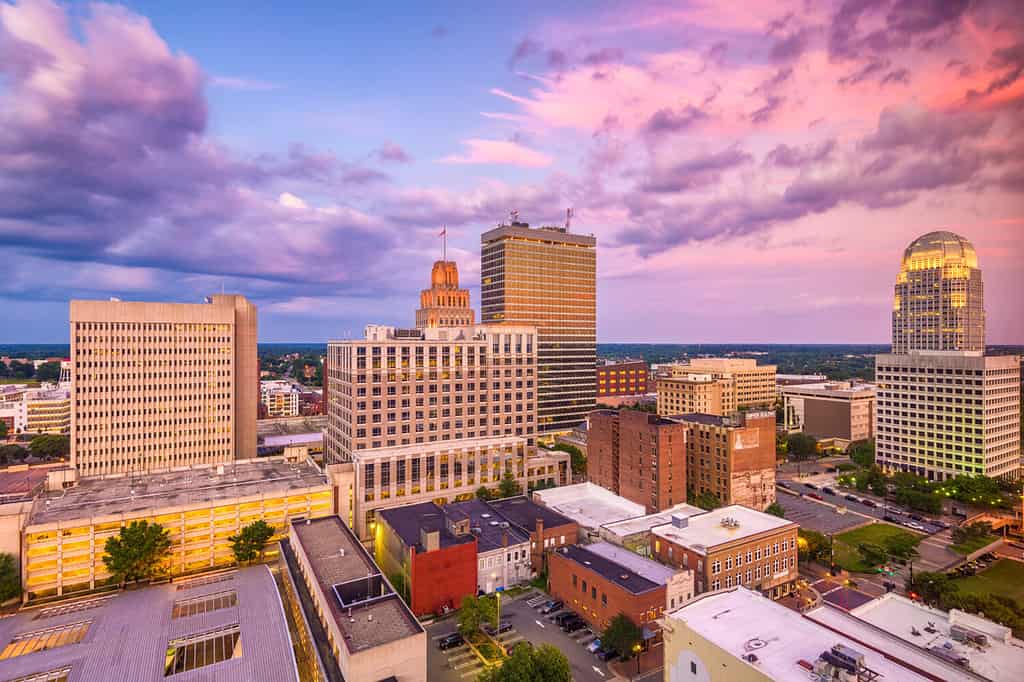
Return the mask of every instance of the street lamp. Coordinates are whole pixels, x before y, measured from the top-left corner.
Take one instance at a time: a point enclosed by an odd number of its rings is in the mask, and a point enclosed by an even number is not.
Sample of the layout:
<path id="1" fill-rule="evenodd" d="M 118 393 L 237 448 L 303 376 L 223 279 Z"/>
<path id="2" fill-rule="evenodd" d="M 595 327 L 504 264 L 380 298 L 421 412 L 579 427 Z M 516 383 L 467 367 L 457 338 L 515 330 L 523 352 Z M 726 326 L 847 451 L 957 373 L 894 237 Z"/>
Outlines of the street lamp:
<path id="1" fill-rule="evenodd" d="M 638 642 L 633 645 L 632 650 L 636 658 L 637 662 L 637 677 L 640 673 L 640 653 L 642 648 L 640 643 Z"/>

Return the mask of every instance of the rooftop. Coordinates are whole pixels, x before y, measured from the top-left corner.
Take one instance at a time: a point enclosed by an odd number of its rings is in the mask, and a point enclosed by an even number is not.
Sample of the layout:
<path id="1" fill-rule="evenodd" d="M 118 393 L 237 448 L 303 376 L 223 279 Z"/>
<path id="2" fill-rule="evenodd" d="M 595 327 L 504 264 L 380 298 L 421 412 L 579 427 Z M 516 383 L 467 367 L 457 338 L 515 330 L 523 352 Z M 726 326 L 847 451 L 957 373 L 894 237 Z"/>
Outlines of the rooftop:
<path id="1" fill-rule="evenodd" d="M 431 501 L 394 508 L 380 510 L 376 513 L 385 520 L 407 547 L 415 547 L 418 553 L 426 551 L 421 542 L 421 532 L 438 532 L 440 548 L 472 542 L 474 536 L 470 535 L 457 536 L 448 529 L 448 517 L 443 509 Z"/>
<path id="2" fill-rule="evenodd" d="M 529 534 L 517 525 L 513 525 L 487 504 L 477 499 L 450 503 L 443 508 L 444 513 L 451 517 L 469 516 L 471 528 L 479 529 L 478 533 L 474 531 L 477 541 L 478 553 L 482 553 L 500 549 L 508 545 L 514 545 L 529 542 Z"/>
<path id="3" fill-rule="evenodd" d="M 290 417 L 263 419 L 257 421 L 257 435 L 266 437 L 278 435 L 287 435 L 316 433 L 321 434 L 326 427 L 327 421 L 326 415 L 303 417 Z"/>
<path id="4" fill-rule="evenodd" d="M 0 679 L 10 680 L 70 667 L 69 680 L 119 680 L 123 682 L 163 682 L 170 644 L 175 641 L 234 626 L 239 632 L 236 657 L 176 675 L 173 679 L 242 682 L 253 680 L 298 680 L 287 622 L 274 579 L 266 565 L 218 573 L 216 582 L 207 581 L 205 577 L 81 599 L 52 603 L 44 607 L 25 610 L 0 620 L 0 642 L 9 647 L 17 636 L 38 631 L 88 623 L 84 638 L 64 645 L 0 659 Z M 172 618 L 176 602 L 216 595 L 225 597 L 217 607 Z M 207 652 L 212 653 L 213 645 L 206 645 Z M 229 603 L 233 591 L 235 603 Z"/>
<path id="5" fill-rule="evenodd" d="M 114 515 L 129 517 L 141 515 L 162 508 L 193 505 L 203 506 L 220 501 L 252 496 L 275 495 L 312 488 L 328 486 L 327 478 L 311 461 L 290 462 L 277 458 L 241 460 L 218 467 L 210 466 L 195 467 L 188 470 L 88 479 L 83 479 L 74 487 L 41 495 L 36 501 L 27 525 L 72 521 Z"/>
<path id="6" fill-rule="evenodd" d="M 519 526 L 529 533 L 534 532 L 538 520 L 542 521 L 545 529 L 558 527 L 574 523 L 574 520 L 542 505 L 538 504 L 524 496 L 520 496 L 489 502 L 490 506 L 496 510 L 510 522 Z"/>
<path id="7" fill-rule="evenodd" d="M 931 659 L 937 658 L 924 650 L 934 646 L 942 646 L 950 640 L 950 626 L 958 625 L 986 635 L 989 645 L 984 651 L 952 641 L 952 649 L 967 656 L 970 662 L 970 670 L 986 679 L 1001 682 L 1024 680 L 1024 642 L 1013 638 L 1008 628 L 982 618 L 956 610 L 947 612 L 932 608 L 891 593 L 850 611 L 847 620 L 855 619 L 885 634 L 884 642 L 897 639 L 909 645 Z M 936 631 L 932 633 L 924 631 L 930 622 Z M 827 623 L 839 620 L 833 613 Z M 911 628 L 916 628 L 920 635 L 914 635 Z"/>
<path id="8" fill-rule="evenodd" d="M 876 388 L 875 384 L 843 382 L 819 382 L 797 385 L 781 386 L 780 390 L 783 394 L 792 395 L 804 395 L 828 397 L 836 397 L 849 398 L 874 396 Z"/>
<path id="9" fill-rule="evenodd" d="M 880 679 L 890 682 L 916 682 L 930 679 L 887 657 L 896 653 L 887 650 L 883 653 L 820 625 L 798 613 L 753 591 L 741 587 L 701 595 L 665 617 L 665 629 L 672 629 L 674 623 L 681 622 L 703 637 L 736 657 L 735 666 L 752 666 L 764 676 L 778 682 L 807 682 L 809 671 L 797 663 L 803 660 L 813 664 L 821 655 L 837 644 L 845 645 L 863 654 L 865 667 L 883 675 Z M 757 658 L 750 664 L 741 658 L 752 653 Z"/>
<path id="10" fill-rule="evenodd" d="M 656 582 L 635 572 L 628 567 L 608 558 L 597 552 L 592 551 L 590 546 L 569 545 L 558 549 L 556 553 L 566 558 L 616 584 L 632 594 L 641 594 L 661 587 L 665 582 Z"/>
<path id="11" fill-rule="evenodd" d="M 790 527 L 796 528 L 797 524 L 782 518 L 739 505 L 729 505 L 705 513 L 691 516 L 686 519 L 686 527 L 678 527 L 671 522 L 651 529 L 652 533 L 679 545 L 701 552 L 709 548 L 765 532 Z"/>
<path id="12" fill-rule="evenodd" d="M 603 525 L 641 516 L 646 513 L 646 508 L 591 482 L 583 483 L 535 491 L 534 498 L 539 504 L 546 506 L 575 521 L 583 527 L 595 529 Z"/>
<path id="13" fill-rule="evenodd" d="M 482 233 L 481 238 L 481 243 L 486 244 L 490 242 L 506 238 L 513 238 L 551 242 L 570 245 L 592 247 L 596 245 L 596 238 L 592 235 L 585 235 L 573 233 L 559 227 L 543 226 L 536 228 L 531 228 L 528 223 L 513 221 L 512 224 L 501 224 L 489 231 Z"/>
<path id="14" fill-rule="evenodd" d="M 682 503 L 664 511 L 656 513 L 607 524 L 601 528 L 618 537 L 625 537 L 651 530 L 651 528 L 671 522 L 673 515 L 691 516 L 705 513 L 705 509 L 684 503 Z"/>
<path id="15" fill-rule="evenodd" d="M 606 542 L 598 542 L 586 546 L 587 550 L 621 566 L 638 575 L 656 584 L 666 584 L 678 571 L 668 566 L 646 558 L 634 552 L 617 545 Z"/>
<path id="16" fill-rule="evenodd" d="M 15 501 L 29 499 L 42 492 L 48 473 L 51 469 L 35 467 L 22 467 L 15 471 L 5 470 L 0 470 L 0 503 L 14 502 Z"/>
<path id="17" fill-rule="evenodd" d="M 421 633 L 422 629 L 416 619 L 386 581 L 377 565 L 351 531 L 336 515 L 319 519 L 294 522 L 292 526 L 298 550 L 305 554 L 322 593 L 327 596 L 328 604 L 319 606 L 328 610 L 344 637 L 344 643 L 350 652 L 356 653 Z"/>

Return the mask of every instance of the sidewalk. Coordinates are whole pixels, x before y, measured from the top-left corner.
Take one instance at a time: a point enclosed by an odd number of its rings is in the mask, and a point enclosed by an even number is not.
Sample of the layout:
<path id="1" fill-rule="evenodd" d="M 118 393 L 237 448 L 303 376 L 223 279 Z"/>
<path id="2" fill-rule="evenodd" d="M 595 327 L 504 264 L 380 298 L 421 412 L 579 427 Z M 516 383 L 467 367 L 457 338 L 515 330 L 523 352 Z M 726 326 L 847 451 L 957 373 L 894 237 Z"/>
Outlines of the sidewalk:
<path id="1" fill-rule="evenodd" d="M 662 669 L 664 662 L 663 644 L 659 642 L 652 646 L 650 650 L 641 654 L 640 659 L 640 673 L 637 675 L 637 662 L 634 657 L 626 661 L 619 660 L 609 664 L 609 669 L 618 679 L 627 680 L 632 680 L 646 677 Z"/>

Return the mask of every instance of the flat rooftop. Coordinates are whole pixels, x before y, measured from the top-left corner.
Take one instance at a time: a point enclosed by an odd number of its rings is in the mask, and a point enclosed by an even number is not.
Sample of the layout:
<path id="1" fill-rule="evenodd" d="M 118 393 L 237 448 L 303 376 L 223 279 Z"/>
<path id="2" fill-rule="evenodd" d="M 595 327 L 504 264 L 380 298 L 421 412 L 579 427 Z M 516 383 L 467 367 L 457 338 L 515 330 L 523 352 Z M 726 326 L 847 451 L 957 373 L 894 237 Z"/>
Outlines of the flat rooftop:
<path id="1" fill-rule="evenodd" d="M 688 547 L 698 552 L 705 552 L 710 548 L 761 533 L 789 527 L 798 527 L 795 523 L 779 517 L 739 505 L 731 505 L 688 517 L 686 527 L 682 528 L 670 523 L 652 528 L 651 532 L 655 535 L 680 545 Z"/>
<path id="2" fill-rule="evenodd" d="M 0 660 L 0 679 L 8 680 L 69 668 L 68 682 L 90 682 L 96 680 L 119 680 L 125 682 L 161 682 L 168 679 L 246 682 L 253 680 L 298 681 L 290 634 L 275 581 L 268 567 L 257 566 L 178 580 L 172 583 L 51 603 L 42 607 L 23 610 L 0 620 L 0 644 L 7 646 L 19 635 L 88 622 L 87 630 L 82 641 Z M 241 656 L 165 677 L 169 645 L 176 641 L 236 625 Z M 198 600 L 215 594 L 224 597 L 218 608 L 172 618 L 175 602 Z"/>
<path id="3" fill-rule="evenodd" d="M 329 603 L 318 605 L 329 613 L 344 637 L 344 642 L 350 653 L 357 653 L 424 632 L 417 620 L 397 595 L 384 580 L 379 568 L 349 528 L 336 515 L 315 520 L 294 522 L 292 526 L 299 548 L 307 557 L 316 581 Z M 351 592 L 345 586 L 359 588 L 361 595 L 349 605 L 342 605 L 342 598 Z M 295 580 L 302 580 L 302 576 L 295 576 Z M 317 614 L 306 614 L 315 618 Z"/>
<path id="4" fill-rule="evenodd" d="M 667 418 L 672 421 L 679 422 L 695 423 L 709 426 L 728 427 L 743 426 L 734 419 L 728 416 L 715 415 L 700 413 L 687 413 L 685 414 L 672 415 Z"/>
<path id="5" fill-rule="evenodd" d="M 642 594 L 663 586 L 664 582 L 656 582 L 605 556 L 600 553 L 591 551 L 590 546 L 571 545 L 556 549 L 559 555 L 576 563 L 584 569 L 592 571 L 621 587 L 632 594 Z"/>
<path id="6" fill-rule="evenodd" d="M 682 503 L 664 511 L 603 525 L 601 530 L 606 530 L 615 535 L 622 538 L 641 533 L 649 532 L 651 528 L 671 522 L 672 515 L 680 515 L 688 517 L 698 514 L 704 514 L 706 510 L 686 503 Z"/>
<path id="7" fill-rule="evenodd" d="M 563 526 L 575 523 L 573 519 L 539 504 L 524 496 L 519 496 L 495 501 L 489 503 L 491 507 L 498 511 L 508 521 L 519 526 L 529 533 L 535 532 L 537 520 L 541 520 L 545 529 Z"/>
<path id="8" fill-rule="evenodd" d="M 327 415 L 316 415 L 315 416 L 262 419 L 257 421 L 257 435 L 264 436 L 316 433 L 322 433 L 327 424 Z"/>
<path id="9" fill-rule="evenodd" d="M 816 397 L 829 397 L 849 399 L 861 397 L 870 397 L 875 395 L 876 388 L 874 384 L 862 383 L 851 385 L 847 382 L 820 382 L 818 383 L 804 384 L 785 386 L 780 386 L 779 390 L 786 395 Z"/>
<path id="10" fill-rule="evenodd" d="M 464 544 L 472 541 L 474 536 L 470 535 L 457 536 L 448 529 L 448 516 L 442 508 L 431 501 L 400 507 L 378 510 L 376 514 L 386 521 L 407 547 L 415 547 L 418 553 L 423 553 L 425 549 L 421 542 L 421 532 L 438 532 L 439 544 L 440 548 Z"/>
<path id="11" fill-rule="evenodd" d="M 33 467 L 20 469 L 16 471 L 0 470 L 0 503 L 14 502 L 19 500 L 30 499 L 43 490 L 48 473 L 52 469 Z"/>
<path id="12" fill-rule="evenodd" d="M 222 473 L 214 466 L 196 467 L 188 470 L 81 480 L 76 486 L 60 491 L 44 493 L 36 500 L 28 525 L 87 519 L 112 515 L 130 516 L 143 514 L 161 508 L 194 505 L 201 506 L 242 497 L 265 495 L 278 495 L 311 488 L 328 487 L 327 477 L 311 461 L 289 462 L 279 458 L 264 458 L 224 464 Z"/>
<path id="13" fill-rule="evenodd" d="M 646 508 L 591 482 L 583 483 L 535 491 L 534 498 L 539 504 L 546 506 L 575 521 L 583 527 L 594 529 L 607 524 L 642 516 L 646 513 Z"/>
<path id="14" fill-rule="evenodd" d="M 500 549 L 506 546 L 506 536 L 508 546 L 529 542 L 529 534 L 519 527 L 508 521 L 486 503 L 477 499 L 460 502 L 455 502 L 445 505 L 442 509 L 449 518 L 455 519 L 469 517 L 471 527 L 480 530 L 473 535 L 477 538 L 477 549 L 478 553 L 488 552 Z"/>
<path id="15" fill-rule="evenodd" d="M 809 671 L 797 664 L 802 660 L 813 664 L 821 654 L 839 643 L 863 653 L 866 667 L 882 675 L 880 679 L 886 682 L 918 682 L 930 679 L 886 657 L 883 653 L 823 626 L 800 614 L 753 591 L 740 587 L 722 591 L 705 593 L 665 616 L 666 628 L 673 628 L 673 621 L 680 621 L 703 637 L 737 658 L 729 666 L 751 666 L 763 675 L 778 682 L 807 682 Z M 750 664 L 741 657 L 753 652 L 757 660 Z"/>
<path id="16" fill-rule="evenodd" d="M 323 431 L 318 431 L 314 432 L 280 435 L 272 435 L 264 436 L 261 446 L 268 447 L 281 447 L 293 445 L 302 445 L 321 442 L 323 441 Z"/>
<path id="17" fill-rule="evenodd" d="M 850 611 L 849 616 L 913 647 L 931 658 L 936 658 L 925 650 L 934 646 L 942 646 L 947 642 L 952 642 L 952 648 L 968 657 L 971 671 L 984 678 L 998 682 L 1024 681 L 1024 641 L 1013 638 L 1008 628 L 974 615 L 955 610 L 947 612 L 932 608 L 898 595 L 890 593 Z M 989 647 L 982 651 L 951 640 L 950 625 L 960 625 L 988 635 Z M 932 623 L 936 632 L 928 633 L 925 628 Z M 921 634 L 915 636 L 912 632 L 913 627 Z"/>
<path id="18" fill-rule="evenodd" d="M 621 566 L 636 574 L 641 576 L 656 584 L 666 584 L 668 580 L 677 574 L 677 570 L 655 561 L 646 558 L 634 552 L 607 542 L 599 542 L 584 546 L 587 550 Z"/>

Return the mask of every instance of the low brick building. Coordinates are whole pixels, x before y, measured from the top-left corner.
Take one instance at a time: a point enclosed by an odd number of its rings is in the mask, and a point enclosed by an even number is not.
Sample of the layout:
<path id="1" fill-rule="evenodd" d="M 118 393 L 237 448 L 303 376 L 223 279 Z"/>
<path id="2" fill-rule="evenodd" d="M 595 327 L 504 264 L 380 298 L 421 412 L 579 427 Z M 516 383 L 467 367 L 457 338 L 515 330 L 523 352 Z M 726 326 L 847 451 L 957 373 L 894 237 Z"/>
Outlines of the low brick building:
<path id="1" fill-rule="evenodd" d="M 565 602 L 566 607 L 578 613 L 597 632 L 603 630 L 612 618 L 621 613 L 640 626 L 653 622 L 666 611 L 688 601 L 694 595 L 693 574 L 689 571 L 680 571 L 636 555 L 622 548 L 606 543 L 598 543 L 593 545 L 562 547 L 552 554 L 549 561 L 550 595 Z"/>
<path id="2" fill-rule="evenodd" d="M 716 495 L 722 504 L 739 504 L 762 511 L 776 499 L 775 475 L 776 460 L 775 415 L 773 411 L 752 411 L 723 416 L 698 413 L 677 415 L 668 418 L 686 426 L 686 485 L 696 493 L 708 492 Z"/>
<path id="3" fill-rule="evenodd" d="M 589 419 L 587 474 L 588 480 L 646 508 L 648 513 L 655 513 L 686 501 L 687 484 L 685 448 L 687 426 L 646 412 L 625 409 L 621 410 L 598 410 L 591 413 Z"/>
<path id="4" fill-rule="evenodd" d="M 547 564 L 547 555 L 557 548 L 577 543 L 579 535 L 579 527 L 577 523 L 563 515 L 548 508 L 537 504 L 527 497 L 519 496 L 489 503 L 503 518 L 529 534 L 531 551 L 531 567 L 536 572 L 542 572 Z"/>
<path id="5" fill-rule="evenodd" d="M 761 591 L 766 597 L 777 598 L 790 593 L 798 576 L 797 553 L 797 532 L 799 527 L 796 523 L 742 506 L 732 505 L 701 514 L 689 516 L 675 515 L 670 523 L 651 529 L 654 557 L 665 564 L 696 571 L 696 593 L 741 586 Z"/>
<path id="6" fill-rule="evenodd" d="M 432 503 L 422 503 L 379 511 L 373 532 L 377 561 L 399 591 L 406 593 L 411 610 L 418 616 L 458 608 L 465 596 L 477 594 L 477 538 L 472 534 L 469 519 L 456 520 L 444 514 L 440 507 Z"/>

